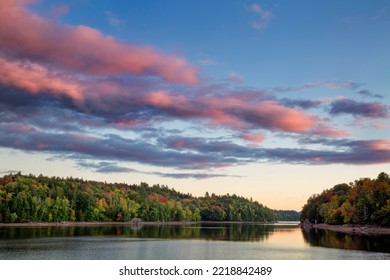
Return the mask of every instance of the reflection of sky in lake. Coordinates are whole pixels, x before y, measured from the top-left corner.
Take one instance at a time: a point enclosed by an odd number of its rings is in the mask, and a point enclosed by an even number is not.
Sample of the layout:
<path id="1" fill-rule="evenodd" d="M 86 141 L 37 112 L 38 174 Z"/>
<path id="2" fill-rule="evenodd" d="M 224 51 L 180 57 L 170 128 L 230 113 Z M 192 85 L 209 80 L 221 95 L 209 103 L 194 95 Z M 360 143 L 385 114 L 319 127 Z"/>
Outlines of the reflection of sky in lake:
<path id="1" fill-rule="evenodd" d="M 271 246 L 278 247 L 291 248 L 289 247 L 297 248 L 297 247 L 301 248 L 307 246 L 304 241 L 300 228 L 296 228 L 292 229 L 287 229 L 275 230 L 272 235 L 270 235 L 268 239 L 264 242 L 267 244 Z"/>
<path id="2" fill-rule="evenodd" d="M 334 249 L 320 247 L 302 246 L 304 247 L 294 246 L 284 247 L 274 243 L 265 242 L 265 243 L 217 241 L 193 240 L 171 240 L 141 239 L 106 237 L 75 237 L 73 238 L 49 238 L 30 240 L 20 240 L 16 245 L 13 241 L 4 246 L 3 240 L 0 240 L 0 259 L 57 259 L 61 260 L 70 259 L 118 259 L 137 259 L 141 260 L 154 259 L 184 259 L 204 260 L 211 259 L 390 259 L 390 254 L 361 251 Z"/>
<path id="3" fill-rule="evenodd" d="M 265 225 L 223 224 L 200 227 L 196 225 L 183 227 L 173 226 L 148 226 L 135 230 L 124 227 L 57 228 L 13 229 L 0 228 L 0 259 L 126 259 L 197 259 L 201 260 L 214 259 L 335 259 L 390 259 L 390 253 L 370 252 L 357 247 L 368 242 L 378 243 L 380 239 L 375 240 L 324 232 L 318 233 L 305 233 L 297 226 L 287 224 Z M 335 246 L 342 243 L 352 247 L 349 249 Z"/>

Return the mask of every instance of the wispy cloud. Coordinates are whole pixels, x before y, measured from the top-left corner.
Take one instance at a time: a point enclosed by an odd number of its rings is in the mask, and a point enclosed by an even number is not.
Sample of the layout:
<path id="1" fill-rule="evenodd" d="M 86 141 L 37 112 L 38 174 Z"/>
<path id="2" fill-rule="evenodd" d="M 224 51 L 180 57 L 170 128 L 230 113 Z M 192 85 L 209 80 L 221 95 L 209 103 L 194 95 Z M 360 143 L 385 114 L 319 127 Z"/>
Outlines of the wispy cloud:
<path id="1" fill-rule="evenodd" d="M 386 19 L 386 17 L 388 17 L 390 13 L 390 6 L 387 5 L 374 12 L 370 17 L 371 20 L 376 21 L 380 21 Z"/>
<path id="2" fill-rule="evenodd" d="M 250 133 L 243 133 L 242 135 L 241 133 L 241 137 L 246 140 L 249 141 L 257 143 L 263 142 L 265 138 L 265 136 L 264 135 L 260 133 L 256 134 Z"/>
<path id="3" fill-rule="evenodd" d="M 148 172 L 126 167 L 120 166 L 114 162 L 96 162 L 98 163 L 92 162 L 80 161 L 77 163 L 80 167 L 91 170 L 98 173 L 106 173 L 110 174 L 115 173 L 135 173 L 147 175 L 153 175 L 161 177 L 169 178 L 182 179 L 194 179 L 199 180 L 204 179 L 226 177 L 241 177 L 239 176 L 222 174 L 205 172 L 200 173 L 198 172 L 166 172 L 150 171 Z"/>
<path id="4" fill-rule="evenodd" d="M 213 65 L 217 64 L 217 62 L 207 54 L 205 53 L 198 53 L 198 63 L 202 65 Z"/>
<path id="5" fill-rule="evenodd" d="M 348 80 L 346 81 L 336 82 L 332 82 L 328 83 L 328 86 L 333 89 L 341 89 L 346 88 L 354 90 L 362 86 L 364 83 Z"/>
<path id="6" fill-rule="evenodd" d="M 367 97 L 378 98 L 383 99 L 384 97 L 384 96 L 379 94 L 375 94 L 368 90 L 364 89 L 357 91 L 356 93 L 362 96 Z"/>
<path id="7" fill-rule="evenodd" d="M 256 3 L 253 3 L 248 7 L 250 11 L 256 15 L 256 19 L 251 22 L 251 26 L 255 29 L 259 30 L 263 30 L 267 28 L 271 20 L 275 17 L 272 12 L 263 8 L 260 4 Z"/>
<path id="8" fill-rule="evenodd" d="M 199 60 L 198 59 L 198 63 L 202 64 L 203 65 L 215 65 L 216 63 L 214 60 L 206 58 L 204 58 Z"/>
<path id="9" fill-rule="evenodd" d="M 241 75 L 233 71 L 232 71 L 228 73 L 228 81 L 234 83 L 242 83 L 244 81 L 244 77 Z"/>
<path id="10" fill-rule="evenodd" d="M 118 15 L 109 10 L 108 10 L 104 13 L 106 17 L 108 22 L 111 26 L 116 27 L 123 25 L 126 23 L 126 20 L 121 19 Z"/>
<path id="11" fill-rule="evenodd" d="M 320 100 L 313 100 L 305 99 L 307 100 L 301 99 L 296 99 L 284 98 L 280 100 L 281 103 L 289 107 L 299 107 L 303 109 L 308 109 L 315 108 L 322 104 L 324 102 Z"/>
<path id="12" fill-rule="evenodd" d="M 363 83 L 349 80 L 345 80 L 343 81 L 321 81 L 303 84 L 304 85 L 286 86 L 281 86 L 272 88 L 271 91 L 275 93 L 284 93 L 289 92 L 304 91 L 323 87 L 328 88 L 335 90 L 345 89 L 356 90 L 363 85 L 365 84 Z"/>
<path id="13" fill-rule="evenodd" d="M 389 107 L 381 103 L 377 102 L 358 102 L 354 100 L 345 98 L 345 99 L 336 100 L 330 104 L 330 113 L 335 115 L 342 114 L 350 114 L 354 116 L 370 118 L 389 118 Z"/>
<path id="14" fill-rule="evenodd" d="M 353 15 L 346 17 L 341 20 L 342 23 L 351 24 L 363 24 L 369 22 L 379 22 L 388 20 L 390 12 L 389 13 L 390 9 L 388 5 L 387 5 L 374 11 L 366 11 L 366 12 Z"/>

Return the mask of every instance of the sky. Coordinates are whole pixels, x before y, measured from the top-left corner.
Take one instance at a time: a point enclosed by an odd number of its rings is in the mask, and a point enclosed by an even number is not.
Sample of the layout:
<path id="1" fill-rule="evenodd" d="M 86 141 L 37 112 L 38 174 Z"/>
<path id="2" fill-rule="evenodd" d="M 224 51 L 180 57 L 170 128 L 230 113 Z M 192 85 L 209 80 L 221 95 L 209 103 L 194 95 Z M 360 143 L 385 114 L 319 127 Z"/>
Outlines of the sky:
<path id="1" fill-rule="evenodd" d="M 388 1 L 335 1 L 286 1 L 204 0 L 192 1 L 168 0 L 164 1 L 30 0 L 0 0 L 0 173 L 20 172 L 27 174 L 80 178 L 113 182 L 160 184 L 200 197 L 206 192 L 218 194 L 235 194 L 256 200 L 273 209 L 293 209 L 299 211 L 310 196 L 339 183 L 350 182 L 363 177 L 375 178 L 380 172 L 390 173 L 390 5 Z"/>

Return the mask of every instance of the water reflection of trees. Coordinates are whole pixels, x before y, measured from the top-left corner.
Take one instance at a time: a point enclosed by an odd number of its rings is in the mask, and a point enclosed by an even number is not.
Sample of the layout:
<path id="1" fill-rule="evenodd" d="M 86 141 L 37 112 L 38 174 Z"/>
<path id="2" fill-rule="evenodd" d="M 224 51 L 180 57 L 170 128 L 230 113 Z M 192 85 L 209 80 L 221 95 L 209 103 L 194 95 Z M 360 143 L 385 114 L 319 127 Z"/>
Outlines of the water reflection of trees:
<path id="1" fill-rule="evenodd" d="M 373 251 L 390 253 L 390 239 L 386 236 L 372 236 L 351 234 L 338 232 L 327 230 L 313 229 L 308 230 L 302 230 L 305 242 L 313 246 L 319 246 L 323 247 L 345 249 L 354 250 L 358 250 Z"/>
<path id="2" fill-rule="evenodd" d="M 286 226 L 255 224 L 195 224 L 193 225 L 147 225 L 135 227 L 121 226 L 98 226 L 74 227 L 70 226 L 64 227 L 57 227 L 5 228 L 0 229 L 0 239 L 15 239 L 36 238 L 59 237 L 92 236 L 116 236 L 134 238 L 173 239 L 195 239 L 214 240 L 237 241 L 242 241 L 253 242 L 265 240 L 271 235 L 276 232 L 285 231 L 290 231 L 296 229 L 296 226 Z"/>

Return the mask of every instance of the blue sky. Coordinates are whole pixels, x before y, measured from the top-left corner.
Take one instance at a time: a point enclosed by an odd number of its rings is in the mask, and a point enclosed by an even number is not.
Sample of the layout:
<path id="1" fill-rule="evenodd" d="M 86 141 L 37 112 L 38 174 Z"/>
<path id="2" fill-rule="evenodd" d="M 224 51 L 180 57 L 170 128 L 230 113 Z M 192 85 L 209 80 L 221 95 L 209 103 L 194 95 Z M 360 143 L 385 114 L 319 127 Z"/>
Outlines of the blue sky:
<path id="1" fill-rule="evenodd" d="M 0 38 L 0 172 L 18 171 L 29 173 L 135 183 L 144 182 L 165 184 L 186 193 L 202 195 L 207 191 L 219 194 L 234 193 L 255 199 L 272 208 L 300 210 L 308 197 L 341 182 L 349 182 L 361 177 L 374 177 L 382 171 L 389 172 L 390 155 L 389 110 L 390 68 L 390 6 L 387 1 L 183 1 L 40 1 L 19 0 L 1 2 Z"/>

